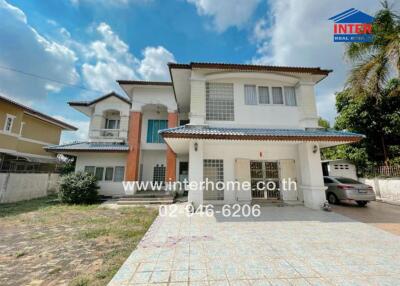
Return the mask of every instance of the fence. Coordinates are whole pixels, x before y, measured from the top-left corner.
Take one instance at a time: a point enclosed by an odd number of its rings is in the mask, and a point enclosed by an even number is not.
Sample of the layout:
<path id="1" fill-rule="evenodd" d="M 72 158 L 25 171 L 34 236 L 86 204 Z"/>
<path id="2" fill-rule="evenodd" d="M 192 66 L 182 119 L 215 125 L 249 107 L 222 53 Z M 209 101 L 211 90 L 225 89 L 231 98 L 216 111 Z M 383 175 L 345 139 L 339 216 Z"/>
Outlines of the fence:
<path id="1" fill-rule="evenodd" d="M 369 177 L 400 177 L 400 167 L 399 165 L 395 165 L 393 166 L 382 166 L 374 167 L 369 169 L 364 173 Z"/>
<path id="2" fill-rule="evenodd" d="M 58 192 L 59 184 L 59 174 L 51 173 L 43 174 L 45 173 L 0 173 L 0 203 L 7 203 L 14 202 L 47 196 L 48 194 Z"/>

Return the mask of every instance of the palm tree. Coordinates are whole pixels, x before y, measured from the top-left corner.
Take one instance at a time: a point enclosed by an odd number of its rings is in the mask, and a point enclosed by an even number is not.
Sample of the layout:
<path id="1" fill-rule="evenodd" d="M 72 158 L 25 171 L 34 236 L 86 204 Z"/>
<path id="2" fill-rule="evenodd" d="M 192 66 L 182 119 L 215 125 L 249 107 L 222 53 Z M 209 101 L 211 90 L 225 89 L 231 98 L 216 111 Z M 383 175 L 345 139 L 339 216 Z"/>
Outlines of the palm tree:
<path id="1" fill-rule="evenodd" d="M 394 78 L 399 78 L 400 72 L 400 17 L 393 9 L 387 0 L 381 1 L 382 9 L 377 12 L 373 24 L 373 41 L 366 43 L 352 43 L 346 46 L 345 56 L 352 62 L 354 66 L 347 81 L 347 85 L 353 97 L 375 97 L 377 107 L 382 97 L 383 96 L 399 95 L 399 86 L 390 93 L 385 92 L 389 81 Z M 388 165 L 388 159 L 384 135 L 382 130 L 381 140 L 383 155 L 385 164 Z"/>

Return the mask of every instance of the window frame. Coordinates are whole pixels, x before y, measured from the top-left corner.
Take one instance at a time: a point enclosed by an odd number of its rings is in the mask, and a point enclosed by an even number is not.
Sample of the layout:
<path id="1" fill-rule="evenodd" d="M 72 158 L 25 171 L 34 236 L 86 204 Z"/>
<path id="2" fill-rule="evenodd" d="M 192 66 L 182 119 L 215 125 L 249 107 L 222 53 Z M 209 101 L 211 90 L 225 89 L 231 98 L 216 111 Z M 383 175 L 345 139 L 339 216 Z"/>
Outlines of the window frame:
<path id="1" fill-rule="evenodd" d="M 259 104 L 258 95 L 258 86 L 254 84 L 244 84 L 243 88 L 244 92 L 244 104 L 247 105 L 254 106 L 252 105 L 257 105 Z M 255 103 L 248 103 L 247 101 L 247 97 L 246 88 L 248 88 L 249 87 L 254 87 L 255 97 Z"/>
<path id="2" fill-rule="evenodd" d="M 294 107 L 298 108 L 298 102 L 296 90 L 295 86 L 285 85 L 272 85 L 254 84 L 244 83 L 243 86 L 243 104 L 246 106 L 256 105 L 269 106 L 277 106 Z M 245 97 L 246 97 L 245 90 L 245 86 L 256 86 L 257 104 L 246 104 Z M 285 90 L 285 88 L 293 88 L 294 90 L 295 101 L 295 105 L 288 105 L 286 101 Z M 275 103 L 273 102 L 273 98 L 272 91 L 273 87 L 280 88 L 282 92 L 282 99 L 283 103 Z M 260 88 L 267 88 L 268 92 L 268 95 L 269 103 L 261 103 L 260 100 Z"/>
<path id="3" fill-rule="evenodd" d="M 5 123 L 4 121 L 3 131 L 7 133 L 12 133 L 12 131 L 15 119 L 16 119 L 16 116 L 11 114 L 8 114 L 7 112 L 6 116 Z M 9 118 L 11 120 L 10 123 L 9 130 L 7 130 L 8 122 Z"/>
<path id="4" fill-rule="evenodd" d="M 104 181 L 105 169 L 105 167 L 101 166 L 96 166 L 95 168 L 95 172 L 94 176 L 96 177 L 97 181 Z M 98 175 L 97 173 L 98 171 L 99 170 L 102 169 L 101 173 L 101 177 L 99 180 Z"/>
<path id="5" fill-rule="evenodd" d="M 122 182 L 124 181 L 125 167 L 126 166 L 116 166 L 114 167 L 113 182 Z M 119 178 L 117 178 L 116 174 L 116 172 L 117 174 L 117 169 L 122 169 L 122 178 L 120 181 Z"/>
<path id="6" fill-rule="evenodd" d="M 104 181 L 110 182 L 110 181 L 112 182 L 114 178 L 114 167 L 108 166 L 109 167 L 105 167 L 104 176 Z M 107 170 L 111 170 L 111 179 L 107 179 Z"/>
<path id="7" fill-rule="evenodd" d="M 95 172 L 96 166 L 87 165 L 89 166 L 84 166 L 84 172 L 90 174 L 94 176 L 95 174 Z M 87 171 L 88 168 L 93 168 L 93 172 Z"/>
<path id="8" fill-rule="evenodd" d="M 286 106 L 285 101 L 284 90 L 283 86 L 279 86 L 275 85 L 276 86 L 270 86 L 271 92 L 271 105 L 280 106 Z M 275 88 L 280 88 L 282 97 L 282 103 L 274 103 L 273 89 Z"/>
<path id="9" fill-rule="evenodd" d="M 284 105 L 290 107 L 298 107 L 298 100 L 297 98 L 296 87 L 294 86 L 285 85 L 287 86 L 283 86 L 283 91 Z M 289 105 L 287 104 L 285 90 L 287 88 L 293 88 L 294 92 L 294 97 L 295 105 Z"/>
<path id="10" fill-rule="evenodd" d="M 272 105 L 272 100 L 271 95 L 272 97 L 271 90 L 270 86 L 261 85 L 257 85 L 257 95 L 258 105 Z M 260 103 L 260 93 L 259 91 L 260 87 L 263 88 L 267 88 L 268 92 L 268 99 L 269 103 Z"/>
<path id="11" fill-rule="evenodd" d="M 147 122 L 147 126 L 146 143 L 153 144 L 165 144 L 165 142 L 162 137 L 158 134 L 158 131 L 163 129 L 168 128 L 168 120 L 166 119 L 148 119 Z M 158 140 L 156 141 L 154 141 L 155 133 L 154 135 L 155 129 L 154 130 L 155 123 L 157 123 L 158 128 L 157 132 L 157 136 Z M 164 125 L 162 129 L 160 126 L 162 126 L 160 124 L 162 121 Z M 149 123 L 152 122 L 152 124 Z M 150 129 L 151 127 L 151 131 Z"/>

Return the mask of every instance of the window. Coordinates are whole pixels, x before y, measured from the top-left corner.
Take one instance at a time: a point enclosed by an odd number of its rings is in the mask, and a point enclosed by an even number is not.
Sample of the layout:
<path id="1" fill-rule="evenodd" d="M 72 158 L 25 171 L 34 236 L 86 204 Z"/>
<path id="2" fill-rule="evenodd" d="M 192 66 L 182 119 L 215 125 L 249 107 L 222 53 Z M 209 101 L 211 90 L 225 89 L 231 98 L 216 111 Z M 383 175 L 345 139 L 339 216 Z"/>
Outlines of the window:
<path id="1" fill-rule="evenodd" d="M 283 100 L 282 88 L 280 87 L 272 87 L 272 100 L 273 104 L 282 104 L 284 103 Z"/>
<path id="2" fill-rule="evenodd" d="M 113 179 L 114 168 L 112 167 L 107 167 L 105 171 L 105 176 L 104 180 L 107 181 L 112 181 Z"/>
<path id="3" fill-rule="evenodd" d="M 148 120 L 147 139 L 147 143 L 164 143 L 163 139 L 162 138 L 158 133 L 158 131 L 162 129 L 166 129 L 168 125 L 168 121 L 166 120 Z"/>
<path id="4" fill-rule="evenodd" d="M 153 182 L 161 183 L 165 182 L 165 170 L 166 170 L 165 166 L 161 164 L 162 165 L 156 164 L 158 165 L 154 166 L 153 173 Z"/>
<path id="5" fill-rule="evenodd" d="M 229 83 L 206 83 L 206 119 L 209 120 L 230 121 L 234 121 L 234 105 L 233 84 Z"/>
<path id="6" fill-rule="evenodd" d="M 106 121 L 105 128 L 108 129 L 119 129 L 120 125 L 120 120 L 118 119 L 106 119 Z"/>
<path id="7" fill-rule="evenodd" d="M 4 127 L 4 131 L 7 132 L 11 133 L 12 132 L 12 128 L 15 117 L 15 116 L 8 114 L 7 113 Z"/>
<path id="8" fill-rule="evenodd" d="M 85 166 L 84 171 L 86 173 L 93 175 L 95 174 L 95 167 L 93 166 Z"/>
<path id="9" fill-rule="evenodd" d="M 337 181 L 339 181 L 339 183 L 346 184 L 362 184 L 362 183 L 350 178 L 349 178 L 339 177 L 341 178 L 336 178 Z"/>
<path id="10" fill-rule="evenodd" d="M 246 105 L 257 105 L 257 101 L 256 86 L 254 85 L 244 85 L 245 106 Z"/>
<path id="11" fill-rule="evenodd" d="M 269 88 L 264 86 L 260 86 L 258 87 L 259 97 L 259 104 L 270 104 L 269 92 Z"/>
<path id="12" fill-rule="evenodd" d="M 103 180 L 104 168 L 105 167 L 96 167 L 95 172 L 95 176 L 98 181 L 99 181 Z"/>
<path id="13" fill-rule="evenodd" d="M 223 164 L 223 160 L 214 160 L 216 159 L 211 160 L 205 159 L 207 160 L 203 160 L 203 173 L 204 181 L 214 182 L 215 185 L 218 182 L 224 182 Z M 204 200 L 224 200 L 224 190 L 218 190 L 214 184 L 215 189 L 211 189 L 210 183 L 205 185 L 204 196 Z"/>
<path id="14" fill-rule="evenodd" d="M 285 104 L 288 106 L 296 106 L 297 104 L 296 98 L 295 89 L 294 87 L 284 87 L 285 100 Z"/>
<path id="15" fill-rule="evenodd" d="M 122 182 L 124 178 L 124 167 L 122 166 L 117 166 L 115 167 L 114 178 L 114 182 Z"/>

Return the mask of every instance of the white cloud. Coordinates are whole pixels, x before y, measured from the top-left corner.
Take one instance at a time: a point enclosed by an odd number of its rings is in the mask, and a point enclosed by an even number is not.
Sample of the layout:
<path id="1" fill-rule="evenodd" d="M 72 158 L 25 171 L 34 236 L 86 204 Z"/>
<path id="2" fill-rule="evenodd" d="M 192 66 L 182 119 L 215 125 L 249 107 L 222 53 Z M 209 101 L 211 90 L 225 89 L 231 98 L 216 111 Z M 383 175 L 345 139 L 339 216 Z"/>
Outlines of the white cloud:
<path id="1" fill-rule="evenodd" d="M 190 3 L 195 5 L 199 15 L 209 16 L 213 18 L 213 27 L 216 31 L 221 32 L 232 26 L 239 28 L 243 27 L 246 23 L 251 17 L 257 6 L 260 0 L 220 0 L 216 1 L 210 0 L 186 0 Z"/>
<path id="2" fill-rule="evenodd" d="M 48 39 L 42 35 L 29 25 L 27 18 L 23 11 L 3 0 L 0 0 L 0 17 L 2 20 L 0 32 L 0 37 L 2 42 L 0 46 L 0 65 L 4 67 L 15 69 L 69 83 L 74 84 L 79 80 L 79 76 L 76 70 L 75 65 L 77 58 L 75 52 L 63 44 Z M 4 69 L 0 69 L 0 92 L 7 95 L 12 98 L 29 99 L 41 99 L 45 98 L 49 91 L 55 92 L 60 91 L 61 87 L 50 82 Z"/>
<path id="3" fill-rule="evenodd" d="M 143 54 L 143 58 L 140 63 L 138 71 L 143 79 L 148 80 L 153 80 L 166 81 L 170 80 L 170 78 L 167 63 L 170 62 L 175 62 L 175 59 L 172 53 L 167 50 L 161 46 L 156 47 L 148 47 L 144 49 Z"/>
<path id="4" fill-rule="evenodd" d="M 86 84 L 89 88 L 106 92 L 119 89 L 116 79 L 124 79 L 165 80 L 169 80 L 169 75 L 167 62 L 175 61 L 173 54 L 165 48 L 161 46 L 155 47 L 147 47 L 142 51 L 143 59 L 137 58 L 129 52 L 129 47 L 111 28 L 107 23 L 100 23 L 95 30 L 101 38 L 86 45 L 75 43 L 74 47 L 78 47 L 83 56 L 88 61 L 82 65 L 82 74 Z"/>
<path id="5" fill-rule="evenodd" d="M 301 1 L 293 0 L 269 1 L 270 10 L 264 19 L 260 19 L 253 31 L 253 37 L 257 42 L 257 55 L 252 59 L 252 63 L 265 64 L 299 66 L 317 66 L 335 70 L 327 78 L 316 86 L 317 102 L 320 115 L 333 122 L 336 113 L 334 103 L 334 92 L 342 90 L 348 69 L 343 57 L 344 45 L 340 43 L 333 43 L 332 22 L 327 19 L 352 7 L 373 15 L 379 7 L 379 2 L 374 0 L 356 1 L 337 1 L 323 0 L 319 1 L 305 0 Z"/>
<path id="6" fill-rule="evenodd" d="M 83 141 L 87 140 L 88 136 L 89 126 L 89 120 L 82 121 L 78 120 L 75 120 L 58 115 L 52 116 L 52 117 L 72 125 L 78 128 L 78 130 L 76 131 L 64 131 L 62 132 L 62 136 L 59 143 L 63 144 L 75 141 Z"/>

